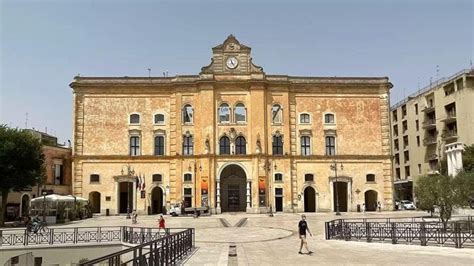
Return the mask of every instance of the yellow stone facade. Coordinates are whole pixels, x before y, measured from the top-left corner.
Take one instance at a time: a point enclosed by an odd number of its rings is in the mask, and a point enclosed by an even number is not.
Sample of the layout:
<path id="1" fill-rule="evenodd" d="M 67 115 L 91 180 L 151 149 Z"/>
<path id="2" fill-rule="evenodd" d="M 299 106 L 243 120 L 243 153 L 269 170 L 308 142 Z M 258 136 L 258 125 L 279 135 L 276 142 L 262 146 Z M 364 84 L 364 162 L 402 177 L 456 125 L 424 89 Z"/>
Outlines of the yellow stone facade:
<path id="1" fill-rule="evenodd" d="M 297 77 L 265 74 L 262 68 L 252 63 L 250 48 L 240 43 L 231 35 L 220 45 L 213 48 L 213 56 L 210 64 L 202 68 L 198 75 L 166 77 L 76 77 L 70 85 L 74 93 L 73 194 L 92 199 L 97 212 L 114 214 L 124 212 L 126 202 L 140 213 L 161 212 L 184 200 L 193 207 L 209 206 L 211 212 L 240 211 L 255 213 L 274 211 L 296 212 L 311 211 L 331 211 L 335 210 L 336 174 L 331 165 L 337 161 L 337 190 L 341 210 L 354 211 L 368 199 L 368 205 L 380 201 L 382 209 L 392 209 L 392 183 L 389 134 L 389 93 L 391 85 L 386 77 L 367 78 L 353 77 Z M 155 155 L 156 136 L 164 136 L 164 155 Z M 326 155 L 326 136 L 335 139 L 334 155 Z M 282 155 L 274 155 L 274 136 L 282 137 Z M 193 138 L 192 155 L 184 155 L 183 141 Z M 220 141 L 225 135 L 230 143 L 229 151 L 221 152 Z M 183 120 L 190 117 L 182 113 L 186 105 L 192 106 L 192 122 L 187 123 Z M 245 118 L 238 122 L 235 115 L 238 103 L 245 111 Z M 301 140 L 303 136 L 309 137 L 310 147 L 303 153 Z M 230 113 L 230 122 L 220 122 L 220 110 Z M 237 147 L 238 136 L 244 137 L 246 143 Z M 132 137 L 138 137 L 139 145 L 131 145 Z M 140 120 L 131 122 L 131 115 L 138 115 Z M 165 121 L 154 121 L 158 113 Z M 245 146 L 245 154 L 237 154 L 241 148 Z M 128 166 L 134 169 L 134 174 L 128 174 Z M 140 155 L 131 155 L 131 148 Z M 226 103 L 229 108 L 219 108 Z M 333 116 L 326 121 L 326 114 Z M 276 104 L 282 108 L 273 110 Z"/>

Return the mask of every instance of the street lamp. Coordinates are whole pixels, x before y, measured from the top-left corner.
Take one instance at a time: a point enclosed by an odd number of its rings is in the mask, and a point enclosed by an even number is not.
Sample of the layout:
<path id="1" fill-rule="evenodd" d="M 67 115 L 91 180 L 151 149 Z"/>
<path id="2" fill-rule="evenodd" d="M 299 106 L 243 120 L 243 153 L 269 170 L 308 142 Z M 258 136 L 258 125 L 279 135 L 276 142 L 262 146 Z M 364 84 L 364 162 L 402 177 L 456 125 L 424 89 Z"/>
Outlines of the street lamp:
<path id="1" fill-rule="evenodd" d="M 132 182 L 129 182 L 128 180 L 127 191 L 127 214 L 126 219 L 130 219 L 131 218 L 130 213 L 131 206 L 130 205 L 130 186 Z M 126 166 L 127 170 L 127 175 L 130 179 L 131 178 L 134 176 L 135 172 L 133 168 L 133 167 L 128 164 L 123 166 L 121 172 L 123 176 L 124 174 L 124 169 L 123 171 L 124 166 Z"/>
<path id="2" fill-rule="evenodd" d="M 335 171 L 336 189 L 335 188 L 336 198 L 336 215 L 341 215 L 339 207 L 338 187 L 338 177 L 337 175 L 338 163 L 340 167 L 341 172 L 343 169 L 343 164 L 335 161 L 332 161 L 334 162 L 330 165 L 330 169 Z"/>

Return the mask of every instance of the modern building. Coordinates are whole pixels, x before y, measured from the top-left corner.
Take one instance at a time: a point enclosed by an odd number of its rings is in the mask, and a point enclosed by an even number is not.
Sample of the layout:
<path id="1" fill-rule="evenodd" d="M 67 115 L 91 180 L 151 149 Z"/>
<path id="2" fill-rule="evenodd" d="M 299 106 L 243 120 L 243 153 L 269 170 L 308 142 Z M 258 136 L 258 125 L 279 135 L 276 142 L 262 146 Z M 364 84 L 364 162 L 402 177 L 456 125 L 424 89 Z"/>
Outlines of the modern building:
<path id="1" fill-rule="evenodd" d="M 392 209 L 393 188 L 390 153 L 389 92 L 392 85 L 386 77 L 298 77 L 283 75 L 268 75 L 251 60 L 251 48 L 239 43 L 232 34 L 221 44 L 213 48 L 211 63 L 203 68 L 198 75 L 179 75 L 171 77 L 75 77 L 71 84 L 74 97 L 73 194 L 91 199 L 96 212 L 118 214 L 135 209 L 140 213 L 162 213 L 171 206 L 182 202 L 188 207 L 208 206 L 213 213 L 242 211 L 252 213 L 260 213 L 269 211 L 304 212 L 334 211 L 338 202 L 341 211 L 355 211 L 358 204 L 366 203 L 370 211 L 379 200 L 384 209 Z"/>
<path id="2" fill-rule="evenodd" d="M 41 143 L 43 152 L 45 159 L 44 165 L 45 171 L 45 183 L 28 188 L 27 188 L 20 192 L 11 192 L 8 196 L 6 212 L 6 220 L 15 220 L 24 215 L 29 214 L 30 200 L 36 197 L 50 194 L 69 195 L 71 194 L 72 182 L 72 157 L 71 159 L 72 149 L 65 145 L 61 145 L 57 143 L 57 137 L 32 129 L 25 129 L 38 139 Z"/>
<path id="3" fill-rule="evenodd" d="M 394 178 L 395 198 L 413 200 L 414 192 L 413 185 L 417 176 L 433 174 L 440 172 L 440 167 L 446 167 L 446 164 L 441 162 L 446 160 L 445 152 L 447 144 L 459 143 L 464 146 L 474 144 L 474 69 L 467 69 L 445 78 L 436 81 L 391 107 L 391 116 Z"/>

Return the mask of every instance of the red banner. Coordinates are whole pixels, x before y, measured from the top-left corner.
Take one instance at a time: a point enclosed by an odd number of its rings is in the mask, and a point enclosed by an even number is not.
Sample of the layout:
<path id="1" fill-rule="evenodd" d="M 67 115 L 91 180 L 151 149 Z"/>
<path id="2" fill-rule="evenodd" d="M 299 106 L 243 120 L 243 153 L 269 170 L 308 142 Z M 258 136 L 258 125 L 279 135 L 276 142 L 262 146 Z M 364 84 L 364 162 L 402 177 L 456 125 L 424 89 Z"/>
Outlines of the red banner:
<path id="1" fill-rule="evenodd" d="M 203 177 L 205 176 L 201 177 L 201 188 L 202 194 L 207 194 L 208 192 L 208 178 L 207 176 Z"/>
<path id="2" fill-rule="evenodd" d="M 259 193 L 261 194 L 265 194 L 266 185 L 265 178 L 266 177 L 262 176 L 260 177 L 259 178 L 259 184 L 258 182 L 259 189 Z"/>

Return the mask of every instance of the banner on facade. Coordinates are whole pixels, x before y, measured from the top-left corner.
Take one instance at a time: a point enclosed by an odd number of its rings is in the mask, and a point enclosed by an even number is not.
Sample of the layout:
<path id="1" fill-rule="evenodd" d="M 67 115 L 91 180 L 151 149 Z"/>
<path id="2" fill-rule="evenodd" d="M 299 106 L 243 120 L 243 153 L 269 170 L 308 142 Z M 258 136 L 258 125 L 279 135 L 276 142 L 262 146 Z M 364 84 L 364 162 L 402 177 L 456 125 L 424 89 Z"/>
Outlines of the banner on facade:
<path id="1" fill-rule="evenodd" d="M 259 176 L 259 194 L 265 194 L 266 185 L 265 182 L 265 176 L 261 176 L 260 178 Z"/>
<path id="2" fill-rule="evenodd" d="M 209 187 L 208 182 L 208 177 L 206 176 L 202 176 L 201 179 L 201 206 L 204 207 L 208 207 L 208 191 Z"/>

